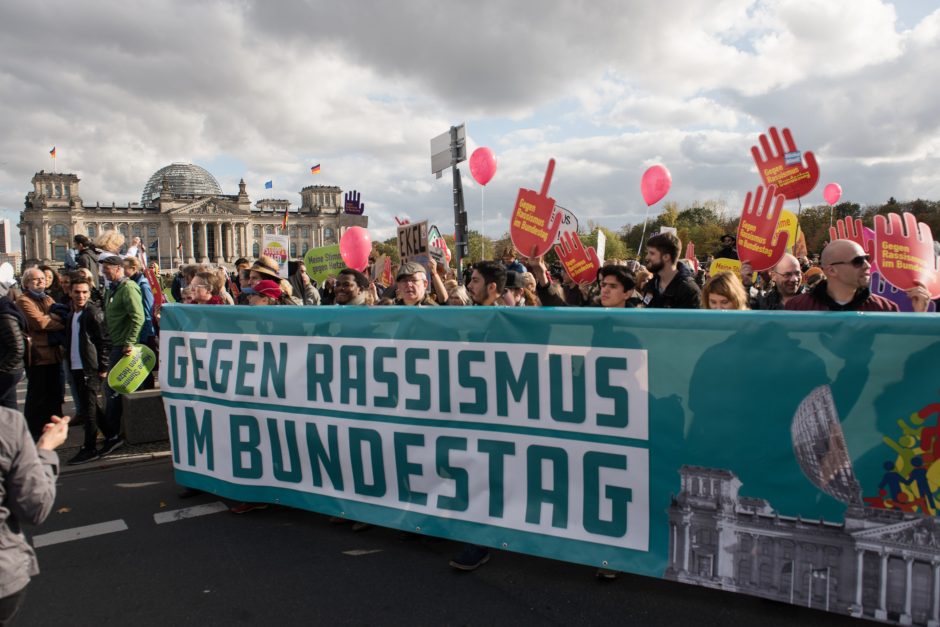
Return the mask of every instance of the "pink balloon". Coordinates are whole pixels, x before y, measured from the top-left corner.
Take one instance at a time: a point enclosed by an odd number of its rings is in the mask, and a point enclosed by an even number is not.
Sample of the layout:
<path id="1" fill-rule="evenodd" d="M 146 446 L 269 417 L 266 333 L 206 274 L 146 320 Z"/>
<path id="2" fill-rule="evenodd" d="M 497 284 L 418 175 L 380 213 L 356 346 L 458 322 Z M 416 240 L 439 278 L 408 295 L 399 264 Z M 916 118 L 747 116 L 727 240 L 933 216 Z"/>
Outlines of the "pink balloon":
<path id="1" fill-rule="evenodd" d="M 842 194 L 842 189 L 840 185 L 836 183 L 830 183 L 824 188 L 823 195 L 826 202 L 832 206 L 838 202 Z"/>
<path id="2" fill-rule="evenodd" d="M 653 205 L 666 196 L 671 186 L 671 174 L 665 166 L 659 165 L 655 165 L 647 169 L 641 180 L 641 191 L 644 199 L 648 206 Z"/>
<path id="3" fill-rule="evenodd" d="M 484 147 L 478 147 L 471 155 L 469 162 L 469 166 L 471 174 L 478 183 L 484 186 L 492 179 L 496 172 L 497 166 L 495 156 L 491 149 Z"/>
<path id="4" fill-rule="evenodd" d="M 364 271 L 368 265 L 369 258 L 372 248 L 372 244 L 368 231 L 364 228 L 357 226 L 352 226 L 342 236 L 340 240 L 340 255 L 347 267 L 360 271 Z"/>

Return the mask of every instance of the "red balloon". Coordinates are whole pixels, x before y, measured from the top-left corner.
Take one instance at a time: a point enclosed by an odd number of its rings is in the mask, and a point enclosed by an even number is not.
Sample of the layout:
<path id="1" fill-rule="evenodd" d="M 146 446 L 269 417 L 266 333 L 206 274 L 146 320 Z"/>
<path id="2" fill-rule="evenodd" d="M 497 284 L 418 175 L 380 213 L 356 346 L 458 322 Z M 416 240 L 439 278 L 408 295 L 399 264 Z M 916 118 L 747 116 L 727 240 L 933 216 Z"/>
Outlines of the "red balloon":
<path id="1" fill-rule="evenodd" d="M 826 202 L 832 206 L 838 202 L 842 194 L 842 187 L 837 183 L 829 183 L 824 189 L 823 195 Z"/>
<path id="2" fill-rule="evenodd" d="M 666 196 L 671 186 L 671 174 L 665 166 L 661 165 L 653 165 L 643 175 L 641 181 L 641 191 L 644 199 L 648 206 L 653 205 Z"/>
<path id="3" fill-rule="evenodd" d="M 369 258 L 372 248 L 372 244 L 368 231 L 364 228 L 357 226 L 352 226 L 342 236 L 340 240 L 340 255 L 347 267 L 360 271 L 364 271 L 368 265 Z"/>
<path id="4" fill-rule="evenodd" d="M 497 165 L 495 156 L 491 149 L 484 147 L 480 147 L 473 152 L 469 160 L 469 166 L 471 174 L 478 183 L 484 186 L 492 179 L 496 172 Z"/>

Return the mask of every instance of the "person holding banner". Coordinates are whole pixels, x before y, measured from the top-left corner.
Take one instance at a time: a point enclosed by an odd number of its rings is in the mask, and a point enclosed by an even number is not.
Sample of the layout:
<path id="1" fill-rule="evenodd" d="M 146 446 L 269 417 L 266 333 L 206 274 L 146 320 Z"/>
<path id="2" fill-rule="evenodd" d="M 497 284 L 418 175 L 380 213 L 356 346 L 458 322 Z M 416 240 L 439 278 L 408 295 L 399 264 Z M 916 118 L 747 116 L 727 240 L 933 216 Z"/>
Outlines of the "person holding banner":
<path id="1" fill-rule="evenodd" d="M 636 308 L 642 304 L 642 299 L 636 295 L 636 282 L 634 276 L 628 272 L 625 266 L 615 265 L 604 265 L 598 272 L 598 277 L 600 281 L 600 306 L 607 308 Z"/>
<path id="2" fill-rule="evenodd" d="M 783 257 L 771 271 L 773 282 L 771 289 L 750 299 L 751 310 L 783 310 L 787 302 L 799 294 L 803 293 L 801 265 L 795 256 L 787 253 Z"/>
<path id="3" fill-rule="evenodd" d="M 646 264 L 653 277 L 646 287 L 643 303 L 647 308 L 699 309 L 701 301 L 701 293 L 690 271 L 685 265 L 678 266 L 678 256 L 681 249 L 681 242 L 675 234 L 668 232 L 655 235 L 646 242 Z"/>
<path id="4" fill-rule="evenodd" d="M 785 309 L 800 311 L 899 311 L 898 304 L 870 292 L 871 268 L 870 258 L 858 243 L 848 240 L 837 239 L 831 242 L 823 251 L 821 257 L 821 266 L 826 278 L 818 283 L 810 292 L 798 296 L 787 302 Z M 930 302 L 929 292 L 921 284 L 907 291 L 915 312 L 925 312 Z"/>
<path id="5" fill-rule="evenodd" d="M 396 275 L 396 296 L 394 305 L 420 306 L 437 305 L 436 301 L 428 295 L 427 290 L 429 284 L 424 267 L 416 262 L 408 261 L 401 264 Z"/>

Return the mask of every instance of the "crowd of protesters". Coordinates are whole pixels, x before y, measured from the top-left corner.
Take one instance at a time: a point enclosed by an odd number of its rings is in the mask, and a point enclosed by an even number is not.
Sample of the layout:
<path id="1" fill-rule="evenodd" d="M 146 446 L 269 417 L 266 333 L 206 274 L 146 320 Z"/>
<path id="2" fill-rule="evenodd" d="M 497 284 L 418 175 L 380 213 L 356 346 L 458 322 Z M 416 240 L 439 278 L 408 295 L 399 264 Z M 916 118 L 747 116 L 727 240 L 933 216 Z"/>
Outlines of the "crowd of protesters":
<path id="1" fill-rule="evenodd" d="M 142 244 L 136 238 L 127 247 L 121 234 L 109 230 L 93 242 L 81 235 L 75 237 L 74 267 L 60 272 L 39 264 L 24 269 L 20 287 L 0 284 L 0 406 L 17 411 L 16 385 L 26 376 L 25 428 L 40 448 L 49 451 L 64 440 L 61 414 L 66 384 L 76 404 L 72 423 L 84 426 L 83 446 L 67 463 L 83 464 L 109 454 L 123 445 L 121 434 L 121 396 L 107 384 L 108 371 L 138 343 L 157 351 L 161 304 L 169 298 L 181 304 L 249 306 L 449 306 L 659 308 L 749 310 L 898 311 L 897 305 L 871 291 L 871 260 L 856 242 L 834 240 L 814 259 L 786 254 L 773 268 L 757 273 L 744 261 L 739 272 L 707 273 L 712 256 L 700 261 L 680 258 L 681 242 L 673 233 L 654 234 L 644 245 L 644 263 L 634 260 L 607 260 L 591 284 L 575 284 L 558 264 L 548 266 L 542 257 L 519 258 L 511 247 L 501 252 L 499 259 L 466 264 L 459 281 L 455 270 L 430 260 L 427 266 L 408 260 L 394 268 L 388 285 L 370 277 L 383 275 L 369 267 L 364 272 L 345 268 L 319 285 L 308 276 L 303 262 L 289 262 L 287 279 L 280 276 L 278 263 L 267 257 L 237 260 L 233 272 L 212 264 L 185 264 L 171 277 L 162 277 L 157 263 L 148 263 Z M 490 559 L 487 548 L 467 544 L 450 563 L 456 569 L 473 570 Z M 906 292 L 914 311 L 926 311 L 931 303 L 928 291 L 920 285 Z M 713 258 L 738 259 L 733 236 L 724 236 Z M 231 509 L 238 514 L 267 506 L 263 504 L 242 503 Z M 41 455 L 30 462 L 41 475 L 44 459 Z M 614 577 L 614 573 L 601 569 L 599 577 Z M 155 385 L 151 375 L 141 387 Z M 22 434 L 12 433 L 8 436 L 18 442 Z M 356 530 L 369 526 L 352 521 Z"/>

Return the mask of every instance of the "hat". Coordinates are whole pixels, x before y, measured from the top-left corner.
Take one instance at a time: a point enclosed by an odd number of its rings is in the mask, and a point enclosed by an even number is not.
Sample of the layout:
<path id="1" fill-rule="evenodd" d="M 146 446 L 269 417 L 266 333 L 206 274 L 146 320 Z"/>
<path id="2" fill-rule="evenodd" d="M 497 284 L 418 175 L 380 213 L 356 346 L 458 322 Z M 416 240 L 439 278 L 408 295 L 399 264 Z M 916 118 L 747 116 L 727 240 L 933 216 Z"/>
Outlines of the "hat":
<path id="1" fill-rule="evenodd" d="M 271 277 L 276 280 L 280 281 L 279 264 L 269 256 L 261 255 L 250 268 L 250 271 Z"/>
<path id="2" fill-rule="evenodd" d="M 734 243 L 736 239 L 733 235 L 729 234 L 725 234 L 719 239 L 722 241 L 729 239 Z"/>
<path id="3" fill-rule="evenodd" d="M 123 256 L 114 254 L 110 254 L 104 253 L 99 259 L 99 263 L 107 265 L 122 265 L 123 261 Z"/>
<path id="4" fill-rule="evenodd" d="M 273 299 L 280 299 L 282 292 L 279 286 L 275 281 L 269 280 L 261 280 L 254 285 L 256 286 L 243 289 L 242 293 L 250 295 L 254 294 L 266 296 Z"/>
<path id="5" fill-rule="evenodd" d="M 426 269 L 419 263 L 412 261 L 407 261 L 409 262 L 402 263 L 399 268 L 396 277 L 396 282 L 404 277 L 422 273 L 426 274 Z"/>
<path id="6" fill-rule="evenodd" d="M 815 266 L 808 269 L 804 274 L 804 278 L 808 279 L 817 275 L 823 274 L 822 270 L 818 267 Z"/>
<path id="7" fill-rule="evenodd" d="M 521 289 L 525 286 L 522 283 L 520 274 L 514 271 L 506 271 L 506 276 L 505 289 Z"/>

